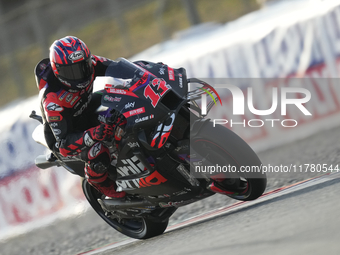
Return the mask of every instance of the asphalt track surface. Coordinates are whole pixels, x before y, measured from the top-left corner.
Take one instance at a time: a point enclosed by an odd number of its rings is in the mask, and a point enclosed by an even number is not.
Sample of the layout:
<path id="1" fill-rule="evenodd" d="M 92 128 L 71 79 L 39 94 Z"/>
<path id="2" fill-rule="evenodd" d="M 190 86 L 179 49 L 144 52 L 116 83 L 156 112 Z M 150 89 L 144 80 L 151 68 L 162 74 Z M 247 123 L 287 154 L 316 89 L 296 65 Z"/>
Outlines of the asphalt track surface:
<path id="1" fill-rule="evenodd" d="M 162 235 L 148 240 L 134 242 L 101 252 L 94 249 L 118 242 L 127 242 L 131 240 L 112 229 L 91 210 L 79 217 L 60 221 L 47 227 L 0 243 L 0 254 L 32 254 L 36 255 L 65 254 L 78 254 L 93 250 L 93 254 L 199 254 L 312 254 L 340 254 L 340 234 L 338 230 L 340 226 L 340 179 L 337 178 L 243 208 L 238 209 L 217 217 L 169 231 Z M 293 143 L 260 153 L 259 156 L 264 164 L 280 165 L 301 164 L 340 164 L 340 128 L 335 128 Z M 216 195 L 203 201 L 180 208 L 173 216 L 170 223 L 175 224 L 188 218 L 237 202 L 220 195 Z M 318 176 L 320 173 L 305 172 L 301 173 L 278 173 L 268 174 L 268 184 L 267 191 L 289 185 Z"/>

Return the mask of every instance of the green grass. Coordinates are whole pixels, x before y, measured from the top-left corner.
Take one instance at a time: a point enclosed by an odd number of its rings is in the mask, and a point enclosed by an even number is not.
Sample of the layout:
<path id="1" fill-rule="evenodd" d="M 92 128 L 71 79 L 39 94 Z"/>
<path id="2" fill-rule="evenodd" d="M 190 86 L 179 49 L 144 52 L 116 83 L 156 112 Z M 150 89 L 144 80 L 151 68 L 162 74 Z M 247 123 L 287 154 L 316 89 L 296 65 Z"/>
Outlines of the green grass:
<path id="1" fill-rule="evenodd" d="M 158 7 L 157 1 L 156 1 L 139 8 L 128 12 L 124 14 L 124 19 L 126 26 L 126 40 L 121 34 L 117 21 L 113 18 L 99 20 L 79 30 L 74 31 L 72 30 L 68 31 L 67 35 L 74 35 L 82 39 L 90 49 L 92 53 L 112 59 L 123 57 L 127 58 L 151 46 L 160 42 L 164 39 L 163 31 L 155 15 Z M 35 66 L 39 60 L 48 56 L 42 56 L 42 51 L 38 45 L 32 45 L 24 49 L 21 49 L 10 56 L 3 56 L 0 60 L 0 73 L 1 77 L 0 96 L 0 106 L 4 105 L 17 98 L 20 92 L 10 69 L 10 59 L 16 61 L 18 65 L 16 73 L 20 75 L 23 79 L 20 85 L 23 94 L 27 97 L 35 95 L 38 93 L 33 72 Z M 256 0 L 196 0 L 198 12 L 202 22 L 208 22 L 212 21 L 223 23 L 233 20 L 245 14 L 258 8 Z M 185 11 L 182 7 L 181 0 L 169 0 L 163 15 L 162 20 L 165 30 L 169 37 L 177 31 L 188 28 L 190 24 Z M 56 36 L 50 39 L 50 43 L 59 38 L 61 36 Z M 247 2 L 247 7 L 243 4 Z"/>

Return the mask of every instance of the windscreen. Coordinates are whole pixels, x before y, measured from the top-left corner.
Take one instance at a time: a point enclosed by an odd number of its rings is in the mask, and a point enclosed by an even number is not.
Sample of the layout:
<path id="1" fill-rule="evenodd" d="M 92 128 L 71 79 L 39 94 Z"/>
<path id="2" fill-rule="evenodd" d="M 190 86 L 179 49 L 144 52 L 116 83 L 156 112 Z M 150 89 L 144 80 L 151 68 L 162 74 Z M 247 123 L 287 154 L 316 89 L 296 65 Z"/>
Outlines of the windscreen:
<path id="1" fill-rule="evenodd" d="M 141 72 L 145 72 L 146 71 L 139 66 L 129 61 L 124 58 L 118 58 L 118 59 L 114 61 L 117 61 L 110 64 L 110 65 L 107 69 L 105 75 L 106 76 L 125 79 L 131 79 L 133 78 Z"/>

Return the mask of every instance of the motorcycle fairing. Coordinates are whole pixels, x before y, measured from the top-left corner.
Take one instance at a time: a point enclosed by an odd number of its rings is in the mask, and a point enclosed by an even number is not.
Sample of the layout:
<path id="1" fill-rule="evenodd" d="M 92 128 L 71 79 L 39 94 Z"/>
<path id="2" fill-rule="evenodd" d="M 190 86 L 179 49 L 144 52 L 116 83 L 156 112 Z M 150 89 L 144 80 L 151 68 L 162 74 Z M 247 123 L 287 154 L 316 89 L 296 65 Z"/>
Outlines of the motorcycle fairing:
<path id="1" fill-rule="evenodd" d="M 127 119 L 127 124 L 125 128 L 128 132 L 132 132 L 138 130 L 150 129 L 150 127 L 159 127 L 163 123 L 163 128 L 167 127 L 166 123 L 169 119 L 173 121 L 180 108 L 187 102 L 186 95 L 188 88 L 186 81 L 185 69 L 165 69 L 166 66 L 161 64 L 155 64 L 147 70 L 122 58 L 117 65 L 130 72 L 125 72 L 125 79 L 131 79 L 130 87 L 116 86 L 107 83 L 103 92 L 102 101 L 102 105 L 106 106 L 119 112 Z M 164 145 L 171 131 L 172 130 L 168 130 L 148 141 L 148 145 L 152 144 L 151 147 L 160 148 Z M 160 78 L 153 74 L 159 67 L 164 69 L 164 78 Z M 171 74 L 170 76 L 166 70 L 170 70 Z"/>
<path id="2" fill-rule="evenodd" d="M 151 146 L 154 147 L 161 148 L 165 143 L 169 137 L 171 130 L 172 130 L 175 119 L 175 114 L 173 113 L 169 118 L 170 122 L 171 123 L 167 124 L 168 121 L 165 122 L 160 124 L 155 131 L 155 135 L 154 133 L 151 143 Z"/>
<path id="3" fill-rule="evenodd" d="M 134 141 L 133 139 L 128 138 L 121 141 L 121 150 L 118 156 L 119 160 L 117 166 L 117 186 L 121 187 L 121 189 L 129 193 L 135 193 L 147 195 L 156 195 L 160 193 L 160 191 L 169 194 L 177 192 L 186 188 L 190 188 L 191 185 L 181 176 L 177 172 L 178 163 L 171 161 L 168 157 L 164 156 L 154 157 L 145 155 L 142 151 L 138 141 Z"/>

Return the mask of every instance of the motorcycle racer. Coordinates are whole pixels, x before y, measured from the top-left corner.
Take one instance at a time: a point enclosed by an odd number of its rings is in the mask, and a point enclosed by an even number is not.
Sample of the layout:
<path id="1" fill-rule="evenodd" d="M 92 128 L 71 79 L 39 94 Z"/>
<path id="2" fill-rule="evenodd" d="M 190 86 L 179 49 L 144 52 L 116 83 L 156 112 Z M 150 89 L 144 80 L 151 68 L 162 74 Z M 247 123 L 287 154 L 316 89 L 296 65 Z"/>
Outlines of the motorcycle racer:
<path id="1" fill-rule="evenodd" d="M 83 41 L 73 36 L 67 36 L 53 42 L 50 48 L 49 58 L 44 59 L 39 62 L 35 69 L 35 75 L 38 88 L 42 115 L 44 123 L 45 138 L 50 148 L 65 157 L 78 157 L 85 162 L 85 176 L 90 184 L 106 196 L 114 198 L 121 198 L 125 196 L 125 192 L 116 192 L 115 178 L 116 174 L 116 169 L 111 163 L 112 160 L 109 151 L 103 142 L 115 140 L 119 143 L 120 137 L 115 132 L 120 126 L 122 129 L 127 122 L 118 118 L 113 126 L 99 121 L 95 112 L 101 103 L 101 95 L 93 93 L 93 82 L 97 76 L 104 76 L 108 68 L 115 68 L 116 62 L 99 56 L 93 55 Z"/>

